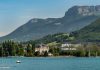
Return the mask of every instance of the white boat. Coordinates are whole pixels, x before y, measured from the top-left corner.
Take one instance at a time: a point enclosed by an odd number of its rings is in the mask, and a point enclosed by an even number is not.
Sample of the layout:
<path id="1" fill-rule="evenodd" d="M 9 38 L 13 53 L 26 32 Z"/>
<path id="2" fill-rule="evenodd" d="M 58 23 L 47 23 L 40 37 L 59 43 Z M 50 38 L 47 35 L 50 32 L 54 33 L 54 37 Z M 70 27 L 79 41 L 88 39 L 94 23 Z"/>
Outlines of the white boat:
<path id="1" fill-rule="evenodd" d="M 16 63 L 21 63 L 21 61 L 17 60 Z"/>

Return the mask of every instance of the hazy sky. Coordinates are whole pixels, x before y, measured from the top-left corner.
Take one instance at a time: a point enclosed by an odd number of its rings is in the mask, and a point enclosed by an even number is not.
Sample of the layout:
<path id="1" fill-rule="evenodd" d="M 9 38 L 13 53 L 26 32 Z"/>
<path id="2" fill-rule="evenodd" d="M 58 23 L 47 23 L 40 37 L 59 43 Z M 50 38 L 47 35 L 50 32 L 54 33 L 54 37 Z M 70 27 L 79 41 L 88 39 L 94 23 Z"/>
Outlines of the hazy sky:
<path id="1" fill-rule="evenodd" d="M 26 23 L 28 21 L 33 18 L 41 18 L 56 17 L 60 17 L 64 16 L 64 14 L 68 9 L 69 8 L 75 5 L 100 5 L 100 0 L 0 0 L 0 36 L 3 36 L 11 32 L 17 28 L 21 25 Z"/>

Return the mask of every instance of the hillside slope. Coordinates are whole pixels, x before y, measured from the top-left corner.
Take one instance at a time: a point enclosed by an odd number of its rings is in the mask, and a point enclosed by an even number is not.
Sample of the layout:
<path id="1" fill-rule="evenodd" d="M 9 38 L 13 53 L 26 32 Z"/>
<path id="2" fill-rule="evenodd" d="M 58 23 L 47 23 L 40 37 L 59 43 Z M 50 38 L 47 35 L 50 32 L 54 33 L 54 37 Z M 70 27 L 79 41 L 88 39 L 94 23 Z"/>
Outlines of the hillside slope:
<path id="1" fill-rule="evenodd" d="M 83 41 L 100 41 L 100 18 L 98 19 L 91 24 L 76 32 L 78 33 L 77 39 Z"/>
<path id="2" fill-rule="evenodd" d="M 88 25 L 92 22 L 96 20 L 100 15 L 100 6 L 75 6 L 71 8 L 66 12 L 64 17 L 58 18 L 51 18 L 43 19 L 35 18 L 30 20 L 25 24 L 20 27 L 11 33 L 7 35 L 0 38 L 0 41 L 6 40 L 10 39 L 18 41 L 25 41 L 38 39 L 47 35 L 50 34 L 60 33 L 65 32 L 67 33 L 78 30 Z"/>

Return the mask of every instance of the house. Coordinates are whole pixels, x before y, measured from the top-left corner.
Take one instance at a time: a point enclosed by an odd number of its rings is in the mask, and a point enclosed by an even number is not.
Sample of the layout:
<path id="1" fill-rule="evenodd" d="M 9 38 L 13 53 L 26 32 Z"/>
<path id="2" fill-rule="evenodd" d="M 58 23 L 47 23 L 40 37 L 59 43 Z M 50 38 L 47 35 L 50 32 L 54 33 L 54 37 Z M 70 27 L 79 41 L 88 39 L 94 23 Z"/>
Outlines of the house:
<path id="1" fill-rule="evenodd" d="M 39 52 L 41 56 L 44 52 L 49 52 L 49 47 L 47 45 L 41 44 L 35 47 L 35 52 Z"/>
<path id="2" fill-rule="evenodd" d="M 79 43 L 65 43 L 63 44 L 62 44 L 60 48 L 62 52 L 63 51 L 72 50 L 74 51 L 77 50 L 77 47 L 83 46 Z"/>

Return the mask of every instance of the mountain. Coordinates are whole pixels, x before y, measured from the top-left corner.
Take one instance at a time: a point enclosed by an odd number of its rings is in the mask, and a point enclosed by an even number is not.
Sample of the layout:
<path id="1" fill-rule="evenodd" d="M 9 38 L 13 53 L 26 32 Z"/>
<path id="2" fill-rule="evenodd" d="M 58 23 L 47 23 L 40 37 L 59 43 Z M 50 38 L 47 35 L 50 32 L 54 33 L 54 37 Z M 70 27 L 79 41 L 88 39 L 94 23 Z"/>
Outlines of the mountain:
<path id="1" fill-rule="evenodd" d="M 25 41 L 38 39 L 46 35 L 51 34 L 66 32 L 67 33 L 78 30 L 88 25 L 92 22 L 96 20 L 98 17 L 99 19 L 100 13 L 100 7 L 99 5 L 97 6 L 74 6 L 67 11 L 64 16 L 65 17 L 57 18 L 51 18 L 43 19 L 35 18 L 30 20 L 25 24 L 21 26 L 17 29 L 11 33 L 7 35 L 0 38 L 1 41 L 10 39 L 18 41 Z"/>
<path id="2" fill-rule="evenodd" d="M 78 34 L 77 39 L 77 40 L 86 41 L 99 41 L 100 43 L 100 18 L 96 20 L 96 21 L 89 25 L 81 29 L 82 30 L 77 31 L 77 36 Z"/>

